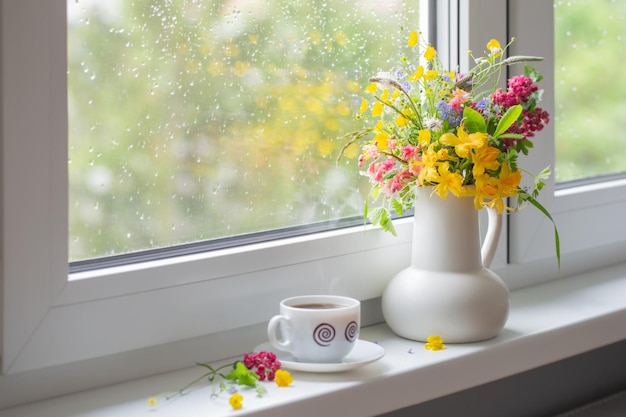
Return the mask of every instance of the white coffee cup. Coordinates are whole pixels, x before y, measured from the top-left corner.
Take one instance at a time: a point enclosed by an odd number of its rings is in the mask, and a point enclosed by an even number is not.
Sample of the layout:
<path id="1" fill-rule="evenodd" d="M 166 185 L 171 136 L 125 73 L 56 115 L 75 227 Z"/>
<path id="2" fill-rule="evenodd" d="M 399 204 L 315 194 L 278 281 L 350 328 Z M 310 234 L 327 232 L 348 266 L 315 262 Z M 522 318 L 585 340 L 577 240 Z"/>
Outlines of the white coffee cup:
<path id="1" fill-rule="evenodd" d="M 268 336 L 271 344 L 277 349 L 289 352 L 298 362 L 319 363 L 334 363 L 341 362 L 355 347 L 360 331 L 360 301 L 348 297 L 329 295 L 308 295 L 288 298 L 280 302 L 280 315 L 274 316 L 268 323 Z"/>

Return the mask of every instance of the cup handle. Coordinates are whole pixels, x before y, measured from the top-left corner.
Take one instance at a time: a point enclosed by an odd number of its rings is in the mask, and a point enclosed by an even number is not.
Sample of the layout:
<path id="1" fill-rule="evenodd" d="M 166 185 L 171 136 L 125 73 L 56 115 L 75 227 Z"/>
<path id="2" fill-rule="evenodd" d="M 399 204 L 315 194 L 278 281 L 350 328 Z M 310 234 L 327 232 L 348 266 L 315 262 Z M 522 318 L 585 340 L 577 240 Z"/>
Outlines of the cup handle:
<path id="1" fill-rule="evenodd" d="M 277 335 L 278 327 L 281 321 L 289 324 L 290 320 L 287 316 L 278 315 L 273 317 L 268 324 L 267 332 L 270 343 L 276 348 L 282 350 L 288 350 L 291 345 L 291 341 L 286 339 L 280 340 Z M 283 333 L 283 339 L 285 336 Z"/>

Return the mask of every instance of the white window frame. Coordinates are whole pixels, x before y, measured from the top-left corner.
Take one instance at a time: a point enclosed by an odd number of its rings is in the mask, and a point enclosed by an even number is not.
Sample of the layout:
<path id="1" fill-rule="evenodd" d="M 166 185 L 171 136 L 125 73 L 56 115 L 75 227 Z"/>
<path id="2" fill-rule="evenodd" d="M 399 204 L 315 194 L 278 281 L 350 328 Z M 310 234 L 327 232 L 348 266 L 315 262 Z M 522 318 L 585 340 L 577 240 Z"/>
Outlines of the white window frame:
<path id="1" fill-rule="evenodd" d="M 378 298 L 390 276 L 409 262 L 412 219 L 398 220 L 398 237 L 359 227 L 102 270 L 67 276 L 67 192 L 65 0 L 24 0 L 0 3 L 2 63 L 2 136 L 1 159 L 2 223 L 2 330 L 0 334 L 3 381 L 29 371 L 35 371 L 200 337 L 263 323 L 274 313 L 279 300 L 292 294 L 318 292 L 339 293 L 365 300 Z M 541 197 L 558 222 L 562 240 L 563 262 L 562 276 L 623 259 L 625 236 L 623 222 L 617 221 L 626 201 L 625 183 L 615 182 L 555 192 L 551 182 Z M 507 3 L 498 0 L 438 1 L 437 8 L 459 12 L 459 48 L 481 50 L 491 36 L 504 40 L 510 32 L 518 30 L 516 45 L 520 52 L 543 55 L 545 107 L 553 114 L 550 45 L 552 4 L 543 0 L 512 0 Z M 494 269 L 514 288 L 557 277 L 550 226 L 530 208 L 509 218 L 510 236 L 501 242 Z M 552 127 L 536 139 L 533 156 L 525 166 L 536 172 L 554 160 Z M 461 69 L 466 58 L 459 54 Z M 512 16 L 507 29 L 507 12 Z"/>
<path id="2" fill-rule="evenodd" d="M 544 193 L 544 203 L 553 215 L 559 227 L 563 254 L 590 263 L 587 268 L 597 267 L 610 262 L 620 262 L 625 260 L 626 224 L 623 220 L 623 215 L 626 211 L 626 178 L 558 189 L 552 180 Z M 519 54 L 528 51 L 547 58 L 536 66 L 545 78 L 541 83 L 545 94 L 542 104 L 554 118 L 554 61 L 553 22 L 554 8 L 551 2 L 536 0 L 528 1 L 509 1 L 509 33 L 516 38 L 512 51 Z M 522 264 L 544 259 L 552 247 L 553 237 L 551 224 L 535 210 L 525 210 L 522 214 L 511 219 L 511 232 L 516 238 L 511 240 L 510 254 L 512 262 Z M 534 141 L 533 159 L 527 158 L 524 163 L 534 173 L 549 165 L 554 166 L 554 122 Z"/>

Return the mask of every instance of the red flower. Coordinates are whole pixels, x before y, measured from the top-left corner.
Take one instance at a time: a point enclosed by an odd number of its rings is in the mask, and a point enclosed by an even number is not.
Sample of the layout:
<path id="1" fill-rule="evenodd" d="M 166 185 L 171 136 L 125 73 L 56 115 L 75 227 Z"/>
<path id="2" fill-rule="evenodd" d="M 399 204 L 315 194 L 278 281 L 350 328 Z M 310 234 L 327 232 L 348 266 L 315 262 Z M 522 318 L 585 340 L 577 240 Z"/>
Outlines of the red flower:
<path id="1" fill-rule="evenodd" d="M 250 370 L 254 370 L 261 381 L 267 380 L 272 381 L 274 380 L 276 371 L 281 368 L 281 363 L 273 352 L 261 351 L 260 352 L 250 353 L 245 353 L 243 361 L 244 365 Z"/>

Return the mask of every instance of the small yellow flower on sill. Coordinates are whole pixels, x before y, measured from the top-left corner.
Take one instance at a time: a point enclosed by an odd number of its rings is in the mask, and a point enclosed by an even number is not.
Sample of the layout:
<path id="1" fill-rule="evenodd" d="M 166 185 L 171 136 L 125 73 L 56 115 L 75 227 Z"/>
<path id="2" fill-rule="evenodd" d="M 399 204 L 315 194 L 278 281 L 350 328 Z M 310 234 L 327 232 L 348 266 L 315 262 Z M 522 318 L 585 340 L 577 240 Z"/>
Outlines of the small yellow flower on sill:
<path id="1" fill-rule="evenodd" d="M 157 405 L 157 398 L 153 396 L 153 397 L 148 398 L 147 402 L 150 407 L 156 407 Z"/>
<path id="2" fill-rule="evenodd" d="M 444 345 L 443 340 L 440 336 L 436 336 L 434 335 L 432 336 L 428 336 L 427 341 L 425 345 L 425 349 L 433 351 L 437 351 L 445 349 L 445 343 Z"/>
<path id="3" fill-rule="evenodd" d="M 277 369 L 275 376 L 275 380 L 276 384 L 280 387 L 287 387 L 293 382 L 293 378 L 290 373 L 286 370 L 279 369 L 278 371 Z"/>
<path id="4" fill-rule="evenodd" d="M 243 396 L 237 392 L 234 392 L 229 399 L 229 402 L 233 409 L 238 410 L 236 409 L 241 409 L 242 407 Z"/>

